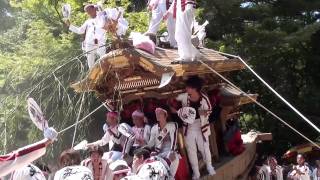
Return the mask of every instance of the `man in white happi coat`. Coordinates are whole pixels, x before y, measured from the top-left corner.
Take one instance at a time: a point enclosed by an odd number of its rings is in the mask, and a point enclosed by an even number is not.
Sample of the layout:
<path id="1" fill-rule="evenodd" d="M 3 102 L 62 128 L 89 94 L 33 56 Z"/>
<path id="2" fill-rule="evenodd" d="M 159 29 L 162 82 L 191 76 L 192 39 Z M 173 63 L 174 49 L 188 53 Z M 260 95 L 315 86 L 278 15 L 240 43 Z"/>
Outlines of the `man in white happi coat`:
<path id="1" fill-rule="evenodd" d="M 44 130 L 44 135 L 45 139 L 42 140 L 33 144 L 20 148 L 6 155 L 0 155 L 0 177 L 6 176 L 7 175 L 15 170 L 22 168 L 28 165 L 45 154 L 46 150 L 46 147 L 53 142 L 56 138 L 58 134 L 55 129 L 51 128 L 48 128 Z"/>
<path id="2" fill-rule="evenodd" d="M 177 146 L 178 128 L 178 124 L 174 122 L 167 122 L 167 119 L 168 115 L 167 111 L 161 108 L 158 108 L 155 110 L 158 123 L 152 127 L 150 139 L 148 143 L 148 147 L 153 148 L 155 148 L 155 151 L 156 155 L 164 159 L 170 159 L 170 171 L 172 176 L 174 177 L 176 173 L 179 163 L 179 158 L 180 158 L 177 152 Z"/>
<path id="3" fill-rule="evenodd" d="M 184 138 L 186 146 L 187 152 L 193 173 L 193 179 L 199 179 L 200 177 L 199 165 L 198 164 L 197 150 L 199 150 L 205 163 L 206 163 L 207 169 L 210 175 L 214 175 L 215 171 L 212 165 L 211 155 L 209 143 L 209 135 L 211 134 L 209 121 L 208 121 L 212 108 L 209 99 L 205 94 L 201 92 L 202 86 L 202 81 L 198 76 L 193 76 L 188 78 L 186 82 L 186 93 L 179 94 L 176 100 L 181 102 L 182 107 L 189 107 L 193 108 L 195 113 L 196 113 L 194 122 L 184 122 L 183 126 L 184 134 Z M 184 120 L 184 114 L 182 117 L 180 114 L 181 119 Z M 178 111 L 178 114 L 182 111 Z"/>
<path id="4" fill-rule="evenodd" d="M 132 113 L 132 119 L 134 126 L 133 125 L 132 130 L 134 133 L 134 142 L 133 146 L 135 150 L 136 149 L 145 145 L 149 142 L 151 130 L 151 127 L 145 123 L 145 117 L 144 113 L 139 110 L 137 110 Z"/>
<path id="5" fill-rule="evenodd" d="M 42 171 L 36 166 L 32 164 L 30 164 L 22 168 L 16 170 L 12 173 L 11 178 L 10 180 L 46 180 L 46 179 Z"/>
<path id="6" fill-rule="evenodd" d="M 143 148 L 138 148 L 140 149 L 135 150 L 133 159 L 132 168 L 132 174 L 128 175 L 121 180 L 170 180 L 174 179 L 174 178 L 170 172 L 170 168 L 169 166 L 170 162 L 165 160 L 162 158 L 158 156 L 151 156 L 150 158 L 150 151 L 147 150 Z"/>
<path id="7" fill-rule="evenodd" d="M 105 48 L 106 37 L 105 39 L 106 32 L 103 28 L 103 22 L 101 22 L 101 16 L 103 16 L 103 12 L 98 12 L 96 6 L 93 4 L 89 4 L 84 7 L 85 12 L 86 11 L 90 18 L 85 21 L 80 27 L 70 24 L 69 20 L 64 21 L 69 28 L 69 30 L 77 34 L 85 34 L 85 38 L 83 42 L 83 50 L 87 52 L 87 61 L 89 68 L 93 67 L 95 63 L 96 56 L 101 57 L 106 53 L 106 46 Z"/>
<path id="8" fill-rule="evenodd" d="M 102 159 L 103 153 L 104 153 L 102 147 L 98 146 L 93 146 L 89 148 L 89 155 L 90 157 L 86 159 L 81 162 L 81 165 L 86 167 L 90 169 L 92 172 L 94 179 L 95 180 L 107 180 L 108 164 L 107 160 Z"/>
<path id="9" fill-rule="evenodd" d="M 297 156 L 297 162 L 298 164 L 294 166 L 292 171 L 289 173 L 288 177 L 293 180 L 310 180 L 310 170 L 307 164 L 303 155 L 299 154 Z"/>
<path id="10" fill-rule="evenodd" d="M 150 33 L 155 34 L 158 32 L 161 22 L 162 21 L 164 16 L 169 8 L 173 1 L 174 0 L 150 0 L 149 4 L 148 5 L 148 9 L 152 12 L 152 16 L 150 22 L 148 30 L 146 33 Z M 168 37 L 170 45 L 170 46 L 174 48 L 177 47 L 177 42 L 175 39 L 175 20 L 173 16 L 173 14 L 167 16 L 167 25 Z"/>
<path id="11" fill-rule="evenodd" d="M 196 58 L 200 56 L 200 52 L 192 45 L 191 36 L 192 38 L 192 31 L 194 19 L 194 13 L 196 4 L 195 0 L 174 0 L 165 16 L 165 18 L 169 18 L 167 17 L 172 14 L 176 19 L 175 38 L 177 42 L 178 47 L 178 51 L 179 57 L 178 61 L 192 61 L 196 59 Z"/>
<path id="12" fill-rule="evenodd" d="M 123 156 L 128 154 L 132 145 L 134 138 L 134 134 L 130 126 L 124 123 L 119 124 L 118 122 L 119 114 L 116 112 L 108 112 L 107 115 L 107 125 L 105 133 L 103 137 L 99 140 L 95 142 L 87 144 L 88 147 L 93 146 L 103 146 L 109 143 L 109 150 L 112 151 L 119 151 L 123 153 Z"/>

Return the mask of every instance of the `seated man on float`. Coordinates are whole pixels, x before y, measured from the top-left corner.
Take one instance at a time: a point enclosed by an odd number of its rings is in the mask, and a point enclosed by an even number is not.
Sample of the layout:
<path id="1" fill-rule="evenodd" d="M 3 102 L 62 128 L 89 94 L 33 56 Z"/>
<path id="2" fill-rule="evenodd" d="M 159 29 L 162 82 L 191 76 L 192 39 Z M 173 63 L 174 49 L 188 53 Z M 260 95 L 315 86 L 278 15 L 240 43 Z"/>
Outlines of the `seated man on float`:
<path id="1" fill-rule="evenodd" d="M 167 159 L 173 159 L 170 163 L 170 171 L 172 176 L 174 177 L 176 173 L 179 163 L 179 156 L 177 152 L 177 144 L 178 128 L 178 124 L 174 122 L 168 122 L 168 113 L 165 109 L 159 108 L 158 107 L 155 111 L 158 123 L 152 127 L 151 131 L 151 135 L 150 139 L 148 143 L 148 147 L 156 149 L 155 150 L 155 154 L 153 155 L 157 155 L 162 158 Z"/>
<path id="2" fill-rule="evenodd" d="M 134 133 L 134 137 L 133 152 L 134 150 L 146 145 L 149 142 L 151 130 L 151 127 L 145 123 L 145 117 L 144 113 L 139 110 L 137 110 L 132 113 L 132 119 L 134 126 L 133 125 L 132 130 Z"/>
<path id="3" fill-rule="evenodd" d="M 166 161 L 160 157 L 158 156 L 151 156 L 150 151 L 144 148 L 140 148 L 136 150 L 135 149 L 132 167 L 132 174 L 131 174 L 122 179 L 125 180 L 172 180 L 175 178 L 171 175 L 170 171 L 170 168 L 168 164 L 170 164 L 170 160 Z"/>
<path id="4" fill-rule="evenodd" d="M 88 147 L 93 146 L 103 146 L 109 143 L 109 150 L 112 151 L 116 151 L 114 152 L 108 152 L 108 155 L 105 156 L 120 154 L 115 152 L 122 152 L 123 156 L 128 154 L 132 145 L 134 139 L 134 135 L 131 128 L 128 124 L 122 123 L 120 124 L 118 123 L 119 115 L 117 112 L 108 112 L 106 116 L 106 120 L 107 126 L 105 126 L 105 133 L 103 137 L 99 140 L 95 142 L 87 144 Z"/>
<path id="5" fill-rule="evenodd" d="M 71 180 L 80 179 L 93 180 L 93 176 L 91 171 L 89 168 L 80 165 L 81 160 L 79 152 L 72 149 L 67 149 L 62 152 L 59 159 L 59 165 L 61 169 L 55 173 L 54 180 Z"/>
<path id="6" fill-rule="evenodd" d="M 98 146 L 91 146 L 93 147 L 89 147 L 89 155 L 90 157 L 86 159 L 81 162 L 81 165 L 86 167 L 90 169 L 91 170 L 93 174 L 94 180 L 107 180 L 107 176 L 108 164 L 107 160 L 103 159 L 102 158 L 104 152 L 103 151 L 102 147 Z"/>

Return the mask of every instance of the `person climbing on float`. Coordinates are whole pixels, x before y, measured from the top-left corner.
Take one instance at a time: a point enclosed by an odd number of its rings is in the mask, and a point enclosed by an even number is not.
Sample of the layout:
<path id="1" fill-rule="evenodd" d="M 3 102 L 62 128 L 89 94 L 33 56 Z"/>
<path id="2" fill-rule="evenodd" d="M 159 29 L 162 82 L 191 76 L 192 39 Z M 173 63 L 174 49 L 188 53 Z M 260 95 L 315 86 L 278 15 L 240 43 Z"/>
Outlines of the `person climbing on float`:
<path id="1" fill-rule="evenodd" d="M 166 13 L 164 17 L 166 20 L 171 15 L 173 15 L 176 19 L 175 38 L 177 42 L 179 58 L 171 63 L 181 63 L 187 61 L 193 61 L 197 59 L 200 55 L 200 52 L 193 45 L 191 39 L 192 35 L 192 31 L 194 19 L 194 14 L 196 3 L 194 0 L 174 0 L 169 9 Z"/>
<path id="2" fill-rule="evenodd" d="M 202 80 L 197 76 L 190 76 L 185 83 L 186 85 L 186 93 L 183 93 L 177 96 L 176 100 L 182 103 L 182 109 L 177 111 L 172 108 L 173 112 L 177 112 L 179 116 L 184 122 L 183 127 L 184 139 L 186 147 L 187 152 L 193 173 L 193 179 L 200 179 L 200 174 L 197 154 L 197 150 L 199 150 L 206 165 L 209 175 L 213 175 L 216 173 L 212 165 L 211 154 L 209 145 L 210 125 L 208 119 L 211 112 L 211 105 L 209 99 L 205 94 L 201 92 L 202 86 Z"/>
<path id="3" fill-rule="evenodd" d="M 148 143 L 148 147 L 153 148 L 155 149 L 155 153 L 152 155 L 156 155 L 164 159 L 169 160 L 170 171 L 173 178 L 175 176 L 179 163 L 179 155 L 177 152 L 178 124 L 174 122 L 168 122 L 168 113 L 165 109 L 161 108 L 156 108 L 155 112 L 157 121 L 158 123 L 152 127 L 151 132 L 150 140 Z"/>
<path id="4" fill-rule="evenodd" d="M 174 0 L 151 0 L 148 5 L 148 10 L 152 12 L 152 17 L 151 17 L 149 26 L 148 31 L 144 34 L 155 34 L 158 32 L 161 22 L 162 21 L 165 14 L 169 8 L 173 1 Z M 168 38 L 170 45 L 172 48 L 176 48 L 177 47 L 177 43 L 175 39 L 175 20 L 172 14 L 170 14 L 169 16 L 168 14 L 166 25 L 167 23 Z"/>
<path id="5" fill-rule="evenodd" d="M 115 155 L 118 156 L 118 152 L 122 152 L 122 156 L 124 156 L 128 155 L 131 147 L 134 140 L 134 134 L 131 128 L 128 124 L 122 123 L 120 124 L 118 123 L 119 115 L 117 112 L 108 112 L 106 115 L 106 119 L 107 125 L 105 128 L 106 130 L 104 136 L 99 140 L 95 142 L 87 144 L 87 147 L 96 146 L 103 146 L 109 143 L 109 149 L 110 151 L 104 156 L 111 156 Z M 118 159 L 120 158 L 115 158 Z"/>
<path id="6" fill-rule="evenodd" d="M 81 165 L 86 167 L 90 169 L 91 170 L 93 174 L 94 180 L 107 180 L 108 163 L 107 160 L 103 159 L 102 158 L 102 157 L 104 153 L 102 147 L 98 146 L 91 146 L 88 151 L 89 153 L 89 158 L 86 159 L 81 162 Z"/>
<path id="7" fill-rule="evenodd" d="M 54 180 L 94 180 L 93 175 L 90 169 L 84 166 L 80 165 L 81 160 L 79 152 L 72 149 L 68 149 L 63 151 L 60 155 L 59 160 L 59 164 L 60 170 L 59 170 L 55 173 Z"/>
<path id="8" fill-rule="evenodd" d="M 96 56 L 101 57 L 106 53 L 106 49 L 105 44 L 106 40 L 105 36 L 106 34 L 106 30 L 102 28 L 102 24 L 101 19 L 104 15 L 101 11 L 98 12 L 96 6 L 93 4 L 89 4 L 84 7 L 84 11 L 89 15 L 89 19 L 87 19 L 80 27 L 74 26 L 76 25 L 71 24 L 69 19 L 65 20 L 65 24 L 68 26 L 69 30 L 77 34 L 85 34 L 85 38 L 82 44 L 83 48 L 83 50 L 87 52 L 87 60 L 88 66 L 90 69 L 94 66 L 95 62 Z"/>
<path id="9" fill-rule="evenodd" d="M 134 142 L 132 150 L 132 152 L 136 149 L 137 149 L 145 145 L 149 142 L 151 130 L 151 127 L 147 124 L 145 122 L 145 116 L 143 112 L 139 110 L 135 110 L 132 114 L 132 119 L 134 126 L 133 125 L 132 130 L 134 133 Z"/>

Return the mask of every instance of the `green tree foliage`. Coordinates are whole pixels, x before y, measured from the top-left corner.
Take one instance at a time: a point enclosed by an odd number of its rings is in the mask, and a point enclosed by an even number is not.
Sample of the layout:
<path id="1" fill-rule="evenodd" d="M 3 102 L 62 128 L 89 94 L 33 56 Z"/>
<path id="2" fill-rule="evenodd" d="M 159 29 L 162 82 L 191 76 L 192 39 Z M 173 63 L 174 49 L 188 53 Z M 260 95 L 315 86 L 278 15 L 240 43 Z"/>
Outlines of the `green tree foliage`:
<path id="1" fill-rule="evenodd" d="M 236 54 L 241 56 L 249 62 L 257 72 L 281 94 L 298 109 L 315 123 L 319 127 L 319 80 L 317 70 L 320 68 L 319 63 L 320 58 L 319 53 L 320 16 L 319 12 L 320 2 L 316 1 L 290 0 L 276 0 L 272 1 L 260 0 L 249 1 L 233 0 L 214 0 L 210 1 L 201 1 L 201 6 L 205 7 L 201 12 L 202 18 L 210 20 L 208 35 L 210 39 L 208 44 L 212 47 L 232 54 Z M 254 129 L 265 132 L 272 132 L 274 136 L 271 146 L 265 150 L 269 152 L 273 150 L 280 154 L 290 146 L 302 143 L 306 141 L 290 130 L 264 111 L 255 106 L 251 105 L 245 108 L 246 115 L 243 118 L 243 127 L 247 130 Z M 259 93 L 259 101 L 264 104 L 294 127 L 315 141 L 319 137 L 318 133 L 286 106 L 251 74 L 247 70 L 234 76 L 235 82 L 245 90 L 250 92 Z"/>
<path id="2" fill-rule="evenodd" d="M 81 118 L 99 105 L 93 94 L 86 94 L 83 102 L 80 94 L 75 94 L 69 85 L 85 76 L 87 69 L 84 57 L 72 58 L 82 53 L 80 49 L 80 36 L 69 33 L 62 23 L 60 10 L 63 3 L 69 3 L 72 7 L 72 22 L 79 25 L 87 18 L 82 9 L 84 4 L 98 1 L 72 0 L 26 0 L 22 1 L 11 0 L 9 5 L 5 0 L 0 0 L 0 98 L 0 154 L 13 149 L 38 140 L 42 137 L 41 133 L 32 125 L 27 113 L 26 102 L 27 97 L 34 97 L 43 109 L 50 124 L 59 130 L 75 122 L 82 102 L 84 108 L 80 115 Z M 311 119 L 318 124 L 320 103 L 319 85 L 320 53 L 319 0 L 253 0 L 249 1 L 237 0 L 204 0 L 199 2 L 197 17 L 202 22 L 207 19 L 210 23 L 207 28 L 208 36 L 207 45 L 212 48 L 226 52 L 240 55 L 250 63 L 258 73 L 288 100 Z M 242 118 L 242 126 L 244 131 L 254 129 L 264 132 L 270 132 L 274 133 L 274 139 L 267 152 L 276 149 L 277 153 L 281 153 L 290 146 L 303 142 L 301 138 L 269 115 L 254 105 L 244 107 L 245 114 Z M 312 139 L 318 139 L 318 134 L 292 112 L 256 79 L 246 71 L 233 74 L 233 81 L 240 85 L 242 89 L 259 94 L 259 100 L 277 114 Z M 130 24 L 130 31 L 145 32 L 148 25 L 149 13 L 139 1 L 121 0 L 109 0 L 104 3 L 105 7 L 123 6 L 128 12 L 126 16 Z M 82 140 L 85 135 L 90 141 L 101 135 L 101 128 L 95 128 L 103 122 L 103 109 L 98 113 L 102 116 L 94 116 L 85 123 L 81 123 L 76 141 Z M 73 128 L 61 135 L 60 139 L 50 151 L 46 157 L 52 160 L 61 150 L 70 146 L 73 133 Z M 97 131 L 87 131 L 90 125 Z"/>

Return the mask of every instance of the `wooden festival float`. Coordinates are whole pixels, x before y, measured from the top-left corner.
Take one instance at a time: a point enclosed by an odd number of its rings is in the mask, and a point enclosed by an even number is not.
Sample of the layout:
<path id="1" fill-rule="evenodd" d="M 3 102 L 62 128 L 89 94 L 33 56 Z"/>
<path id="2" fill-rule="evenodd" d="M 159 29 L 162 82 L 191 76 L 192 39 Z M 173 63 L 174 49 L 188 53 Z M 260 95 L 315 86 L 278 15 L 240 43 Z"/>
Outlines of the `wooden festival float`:
<path id="1" fill-rule="evenodd" d="M 118 44 L 116 50 L 111 51 L 100 59 L 88 73 L 87 77 L 71 85 L 76 92 L 95 92 L 98 98 L 107 102 L 121 111 L 122 119 L 127 122 L 131 112 L 137 108 L 150 108 L 149 102 L 158 103 L 165 102 L 169 98 L 174 97 L 178 94 L 184 91 L 184 80 L 190 75 L 198 75 L 205 81 L 204 92 L 208 92 L 209 96 L 218 91 L 221 110 L 220 114 L 220 118 L 211 124 L 212 133 L 210 137 L 210 147 L 214 164 L 217 174 L 213 176 L 207 176 L 204 163 L 200 163 L 203 175 L 202 179 L 211 180 L 247 179 L 249 171 L 254 164 L 256 153 L 256 144 L 258 141 L 271 140 L 272 136 L 268 133 L 264 134 L 253 132 L 241 135 L 246 149 L 240 155 L 223 157 L 220 151 L 225 147 L 222 137 L 222 133 L 226 128 L 225 121 L 239 114 L 239 109 L 242 105 L 252 103 L 252 100 L 237 90 L 226 84 L 222 83 L 220 79 L 206 67 L 199 62 L 192 62 L 184 64 L 171 64 L 172 60 L 178 58 L 177 50 L 171 49 L 156 48 L 155 54 L 150 54 L 142 50 L 133 47 L 127 44 Z M 200 50 L 203 56 L 201 60 L 207 64 L 216 71 L 220 73 L 224 76 L 233 71 L 238 71 L 246 68 L 239 59 L 228 57 L 216 51 L 210 49 L 202 48 Z M 179 135 L 179 147 L 182 154 L 186 153 L 181 132 Z M 256 99 L 258 94 L 249 94 L 250 97 Z"/>

